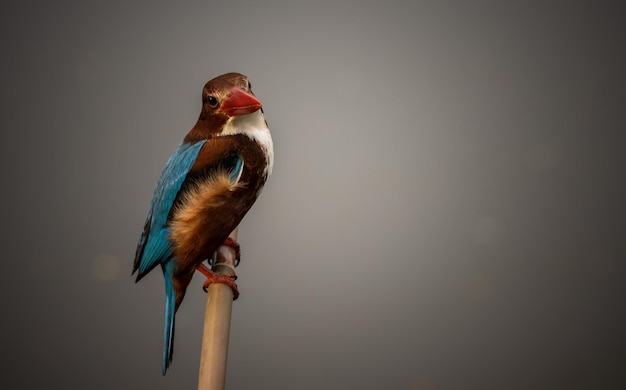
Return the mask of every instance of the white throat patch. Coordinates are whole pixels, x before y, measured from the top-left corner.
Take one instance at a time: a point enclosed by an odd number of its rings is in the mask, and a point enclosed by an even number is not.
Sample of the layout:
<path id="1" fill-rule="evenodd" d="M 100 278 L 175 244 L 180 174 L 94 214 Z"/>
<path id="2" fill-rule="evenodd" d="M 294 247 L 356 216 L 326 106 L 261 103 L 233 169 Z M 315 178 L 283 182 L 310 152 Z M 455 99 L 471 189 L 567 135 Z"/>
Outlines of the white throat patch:
<path id="1" fill-rule="evenodd" d="M 259 143 L 265 154 L 267 162 L 266 172 L 267 176 L 271 175 L 273 167 L 274 152 L 273 151 L 273 143 L 269 129 L 267 126 L 265 119 L 261 110 L 258 110 L 250 114 L 231 117 L 224 126 L 223 130 L 220 134 L 221 136 L 238 134 L 242 134 L 246 135 Z"/>

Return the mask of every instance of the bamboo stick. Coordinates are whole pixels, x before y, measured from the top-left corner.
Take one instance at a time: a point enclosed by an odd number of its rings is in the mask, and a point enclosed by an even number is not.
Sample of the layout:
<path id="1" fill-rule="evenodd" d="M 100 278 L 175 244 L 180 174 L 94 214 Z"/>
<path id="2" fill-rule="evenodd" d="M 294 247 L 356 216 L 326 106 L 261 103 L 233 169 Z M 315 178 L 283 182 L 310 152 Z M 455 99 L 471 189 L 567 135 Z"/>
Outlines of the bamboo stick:
<path id="1" fill-rule="evenodd" d="M 205 314 L 199 374 L 198 390 L 223 390 L 225 385 L 226 369 L 233 296 L 232 288 L 222 283 L 211 283 L 208 288 L 207 300 Z M 218 248 L 213 271 L 221 275 L 235 274 L 235 249 L 229 246 L 222 245 Z M 229 236 L 237 240 L 237 228 Z"/>

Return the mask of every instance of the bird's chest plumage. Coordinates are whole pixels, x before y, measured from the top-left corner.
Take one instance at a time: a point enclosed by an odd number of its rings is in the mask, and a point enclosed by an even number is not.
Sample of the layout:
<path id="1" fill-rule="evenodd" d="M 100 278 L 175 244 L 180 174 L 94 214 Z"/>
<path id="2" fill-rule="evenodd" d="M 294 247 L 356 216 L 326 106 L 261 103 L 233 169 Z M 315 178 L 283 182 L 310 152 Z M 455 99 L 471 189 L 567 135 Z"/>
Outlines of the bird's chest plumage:
<path id="1" fill-rule="evenodd" d="M 170 215 L 169 226 L 171 243 L 178 270 L 192 271 L 199 262 L 211 257 L 217 248 L 238 224 L 256 200 L 264 185 L 268 175 L 268 153 L 258 142 L 246 135 L 236 134 L 209 140 L 205 143 L 189 173 Z M 240 158 L 243 163 L 241 173 L 233 175 L 231 162 L 234 158 Z"/>

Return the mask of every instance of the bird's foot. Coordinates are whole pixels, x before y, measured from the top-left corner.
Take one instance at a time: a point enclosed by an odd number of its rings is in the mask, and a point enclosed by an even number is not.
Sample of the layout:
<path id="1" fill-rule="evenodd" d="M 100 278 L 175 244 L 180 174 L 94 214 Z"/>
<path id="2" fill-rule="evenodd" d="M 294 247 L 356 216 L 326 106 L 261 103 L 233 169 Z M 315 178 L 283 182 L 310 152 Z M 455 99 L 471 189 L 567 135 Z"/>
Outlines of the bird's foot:
<path id="1" fill-rule="evenodd" d="M 233 293 L 233 300 L 237 299 L 239 295 L 238 287 L 234 281 L 238 277 L 235 275 L 221 275 L 214 272 L 207 267 L 201 263 L 195 268 L 204 275 L 207 279 L 203 285 L 203 290 L 207 293 L 208 286 L 212 283 L 221 283 L 225 284 L 231 288 Z"/>

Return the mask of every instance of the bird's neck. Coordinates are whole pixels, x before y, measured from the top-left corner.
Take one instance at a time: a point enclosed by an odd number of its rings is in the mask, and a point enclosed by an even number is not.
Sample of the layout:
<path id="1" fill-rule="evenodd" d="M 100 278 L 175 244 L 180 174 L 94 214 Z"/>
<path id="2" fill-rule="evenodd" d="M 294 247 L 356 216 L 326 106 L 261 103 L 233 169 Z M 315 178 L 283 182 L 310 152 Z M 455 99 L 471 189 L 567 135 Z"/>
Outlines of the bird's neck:
<path id="1" fill-rule="evenodd" d="M 271 174 L 273 166 L 274 151 L 273 150 L 273 143 L 267 123 L 261 110 L 259 110 L 250 114 L 233 117 L 225 124 L 223 130 L 218 136 L 224 136 L 238 134 L 244 134 L 259 144 L 265 155 L 267 161 L 266 172 L 268 176 Z"/>
<path id="2" fill-rule="evenodd" d="M 259 144 L 266 156 L 267 162 L 267 171 L 268 175 L 272 173 L 274 152 L 273 151 L 273 144 L 270 132 L 262 112 L 263 111 L 259 110 L 251 114 L 232 117 L 210 116 L 200 117 L 195 125 L 189 132 L 183 141 L 186 143 L 193 143 L 212 138 L 240 134 L 247 136 Z"/>
<path id="3" fill-rule="evenodd" d="M 194 143 L 214 137 L 219 134 L 224 126 L 229 120 L 228 116 L 206 115 L 201 114 L 198 120 L 186 136 L 183 142 L 190 143 Z"/>

